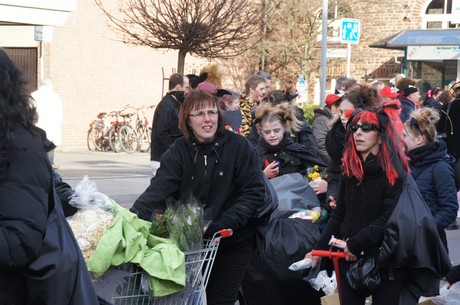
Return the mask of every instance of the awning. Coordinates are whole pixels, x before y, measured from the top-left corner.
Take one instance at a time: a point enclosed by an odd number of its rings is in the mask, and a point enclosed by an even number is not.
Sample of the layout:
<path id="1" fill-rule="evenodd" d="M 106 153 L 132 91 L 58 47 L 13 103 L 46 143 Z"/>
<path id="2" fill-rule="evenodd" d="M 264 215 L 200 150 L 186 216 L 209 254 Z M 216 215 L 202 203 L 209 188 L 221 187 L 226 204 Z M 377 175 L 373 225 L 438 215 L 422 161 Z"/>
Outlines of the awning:
<path id="1" fill-rule="evenodd" d="M 71 11 L 76 11 L 77 5 L 77 0 L 0 0 L 0 23 L 5 24 L 47 25 L 54 26 L 62 26 L 66 21 Z"/>
<path id="2" fill-rule="evenodd" d="M 460 46 L 460 29 L 428 29 L 424 30 L 405 30 L 387 37 L 369 45 L 370 47 L 401 50 L 405 50 L 409 46 Z"/>

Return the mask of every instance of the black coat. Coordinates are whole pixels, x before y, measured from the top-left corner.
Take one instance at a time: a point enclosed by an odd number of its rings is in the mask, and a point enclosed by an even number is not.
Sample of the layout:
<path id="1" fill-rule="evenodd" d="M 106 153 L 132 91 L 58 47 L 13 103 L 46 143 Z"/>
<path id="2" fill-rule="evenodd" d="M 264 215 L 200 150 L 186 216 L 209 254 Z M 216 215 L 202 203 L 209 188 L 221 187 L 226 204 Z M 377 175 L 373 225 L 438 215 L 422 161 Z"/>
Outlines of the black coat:
<path id="1" fill-rule="evenodd" d="M 10 165 L 0 178 L 0 304 L 17 305 L 33 304 L 50 305 L 58 304 L 67 305 L 87 304 L 94 305 L 99 303 L 81 252 L 70 228 L 64 216 L 57 196 L 49 197 L 53 192 L 51 171 L 51 165 L 44 149 L 44 144 L 38 134 L 34 134 L 22 128 L 16 128 L 14 135 L 14 145 L 9 154 Z"/>
<path id="2" fill-rule="evenodd" d="M 327 171 L 328 173 L 328 188 L 326 197 L 327 201 L 330 196 L 334 197 L 337 201 L 339 194 L 339 184 L 341 172 L 342 159 L 343 151 L 345 145 L 346 139 L 346 130 L 343 125 L 340 119 L 334 122 L 331 128 L 326 135 L 325 146 L 327 152 L 330 157 L 330 162 L 329 162 Z"/>
<path id="3" fill-rule="evenodd" d="M 155 110 L 152 124 L 151 147 L 151 154 L 150 161 L 159 161 L 164 153 L 175 140 L 183 136 L 183 135 L 178 126 L 178 115 L 180 107 L 184 99 L 184 91 L 173 91 L 166 94 L 157 106 Z"/>
<path id="4" fill-rule="evenodd" d="M 457 191 L 455 183 L 454 168 L 454 161 L 452 156 L 448 155 L 445 142 L 441 141 L 427 144 L 409 152 L 410 161 L 409 163 L 412 175 L 424 200 L 430 209 L 442 241 L 447 250 L 447 241 L 445 228 L 455 221 L 457 214 L 458 206 Z"/>
<path id="5" fill-rule="evenodd" d="M 204 205 L 205 213 L 205 219 L 214 221 L 211 225 L 214 230 L 226 228 L 230 228 L 235 231 L 234 238 L 238 233 L 238 229 L 245 227 L 258 209 L 264 202 L 265 187 L 256 152 L 246 138 L 226 130 L 225 133 L 219 136 L 211 143 L 201 144 L 182 138 L 178 139 L 163 156 L 160 167 L 148 187 L 135 202 L 131 210 L 143 219 L 151 219 L 151 215 L 154 210 L 164 211 L 166 209 L 165 202 L 170 197 L 186 202 L 191 194 Z"/>
<path id="6" fill-rule="evenodd" d="M 340 184 L 340 194 L 337 202 L 337 206 L 332 215 L 317 247 L 319 249 L 329 249 L 328 242 L 332 236 L 346 240 L 348 248 L 353 254 L 358 255 L 364 251 L 366 255 L 375 255 L 382 243 L 385 226 L 398 200 L 402 190 L 402 179 L 396 181 L 395 185 L 391 186 L 386 177 L 375 156 L 370 154 L 363 163 L 364 173 L 364 179 L 361 181 L 354 177 L 342 176 Z"/>
<path id="7" fill-rule="evenodd" d="M 442 108 L 441 116 L 440 120 L 437 125 L 437 130 L 441 133 L 445 132 L 447 136 L 446 140 L 448 153 L 455 157 L 457 160 L 460 159 L 460 96 L 450 103 L 449 115 L 449 119 L 446 119 L 446 115 L 448 104 L 444 105 Z"/>

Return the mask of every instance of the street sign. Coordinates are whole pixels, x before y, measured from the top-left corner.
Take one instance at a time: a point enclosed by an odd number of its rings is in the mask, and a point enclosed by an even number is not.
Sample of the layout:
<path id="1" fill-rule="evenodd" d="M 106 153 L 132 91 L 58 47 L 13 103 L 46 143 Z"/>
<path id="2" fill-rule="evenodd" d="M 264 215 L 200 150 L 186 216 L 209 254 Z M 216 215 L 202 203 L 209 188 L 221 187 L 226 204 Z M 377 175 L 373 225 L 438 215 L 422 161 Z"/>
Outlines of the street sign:
<path id="1" fill-rule="evenodd" d="M 342 43 L 353 44 L 357 44 L 359 43 L 360 33 L 360 20 L 354 19 L 341 19 L 340 38 L 340 42 Z"/>

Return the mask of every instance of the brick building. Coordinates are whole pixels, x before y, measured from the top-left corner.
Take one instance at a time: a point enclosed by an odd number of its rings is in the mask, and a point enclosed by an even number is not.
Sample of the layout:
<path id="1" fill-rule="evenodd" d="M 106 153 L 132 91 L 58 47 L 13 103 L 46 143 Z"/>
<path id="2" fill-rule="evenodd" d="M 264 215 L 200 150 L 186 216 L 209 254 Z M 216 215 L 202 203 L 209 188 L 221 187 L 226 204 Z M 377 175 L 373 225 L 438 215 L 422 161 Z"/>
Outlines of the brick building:
<path id="1" fill-rule="evenodd" d="M 163 80 L 173 72 L 177 64 L 177 55 L 175 51 L 161 52 L 145 47 L 128 46 L 117 40 L 117 35 L 107 26 L 107 19 L 97 6 L 93 0 L 63 0 L 59 1 L 43 0 L 24 0 L 20 2 L 44 6 L 59 2 L 67 16 L 61 22 L 52 25 L 52 41 L 40 43 L 34 40 L 35 24 L 51 24 L 45 20 L 31 22 L 6 20 L 5 7 L 11 7 L 15 1 L 11 0 L 0 0 L 0 20 L 2 20 L 0 28 L 0 46 L 6 49 L 23 69 L 28 77 L 30 90 L 34 90 L 41 76 L 50 76 L 54 81 L 55 90 L 61 95 L 64 105 L 63 147 L 82 147 L 86 145 L 86 134 L 89 122 L 101 111 L 119 110 L 126 104 L 137 106 L 157 104 L 166 89 L 167 83 Z M 361 35 L 359 44 L 352 46 L 350 76 L 362 82 L 377 80 L 387 81 L 404 69 L 409 77 L 422 79 L 431 86 L 442 85 L 458 79 L 458 60 L 454 57 L 456 49 L 449 43 L 451 55 L 441 54 L 443 50 L 435 50 L 436 46 L 426 47 L 424 57 L 416 57 L 404 64 L 404 59 L 411 56 L 410 50 L 400 46 L 393 49 L 381 41 L 404 30 L 441 28 L 445 29 L 456 27 L 451 0 L 420 0 L 394 1 L 384 0 L 377 2 L 363 2 L 353 9 L 354 16 L 361 21 Z M 334 61 L 326 67 L 329 80 L 345 74 L 346 59 L 341 58 Z M 188 56 L 186 62 L 185 73 L 198 72 L 208 61 Z M 329 48 L 346 48 L 346 45 L 328 43 Z M 116 1 L 104 1 L 109 5 L 116 5 Z M 379 45 L 386 48 L 375 48 L 370 45 Z M 320 98 L 313 98 L 317 104 Z M 438 58 L 433 59 L 433 51 Z M 147 115 L 152 116 L 153 111 Z"/>

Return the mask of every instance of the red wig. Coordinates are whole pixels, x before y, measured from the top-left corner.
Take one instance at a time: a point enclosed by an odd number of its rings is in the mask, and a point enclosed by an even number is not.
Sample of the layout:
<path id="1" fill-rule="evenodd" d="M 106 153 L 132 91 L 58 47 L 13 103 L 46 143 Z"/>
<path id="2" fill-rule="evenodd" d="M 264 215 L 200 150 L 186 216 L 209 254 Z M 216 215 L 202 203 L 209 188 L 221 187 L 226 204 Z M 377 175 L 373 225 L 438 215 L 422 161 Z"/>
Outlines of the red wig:
<path id="1" fill-rule="evenodd" d="M 407 160 L 404 153 L 401 148 L 401 142 L 400 133 L 396 129 L 400 129 L 401 122 L 399 118 L 399 101 L 393 101 L 379 108 L 355 113 L 351 120 L 351 124 L 355 124 L 360 120 L 362 124 L 371 124 L 377 126 L 381 139 L 381 144 L 377 159 L 380 165 L 383 169 L 390 184 L 393 186 L 397 179 L 404 176 L 409 170 Z M 344 149 L 342 169 L 345 175 L 349 176 L 353 176 L 360 180 L 364 179 L 364 173 L 361 159 L 356 149 L 352 133 L 348 131 L 346 144 Z"/>

